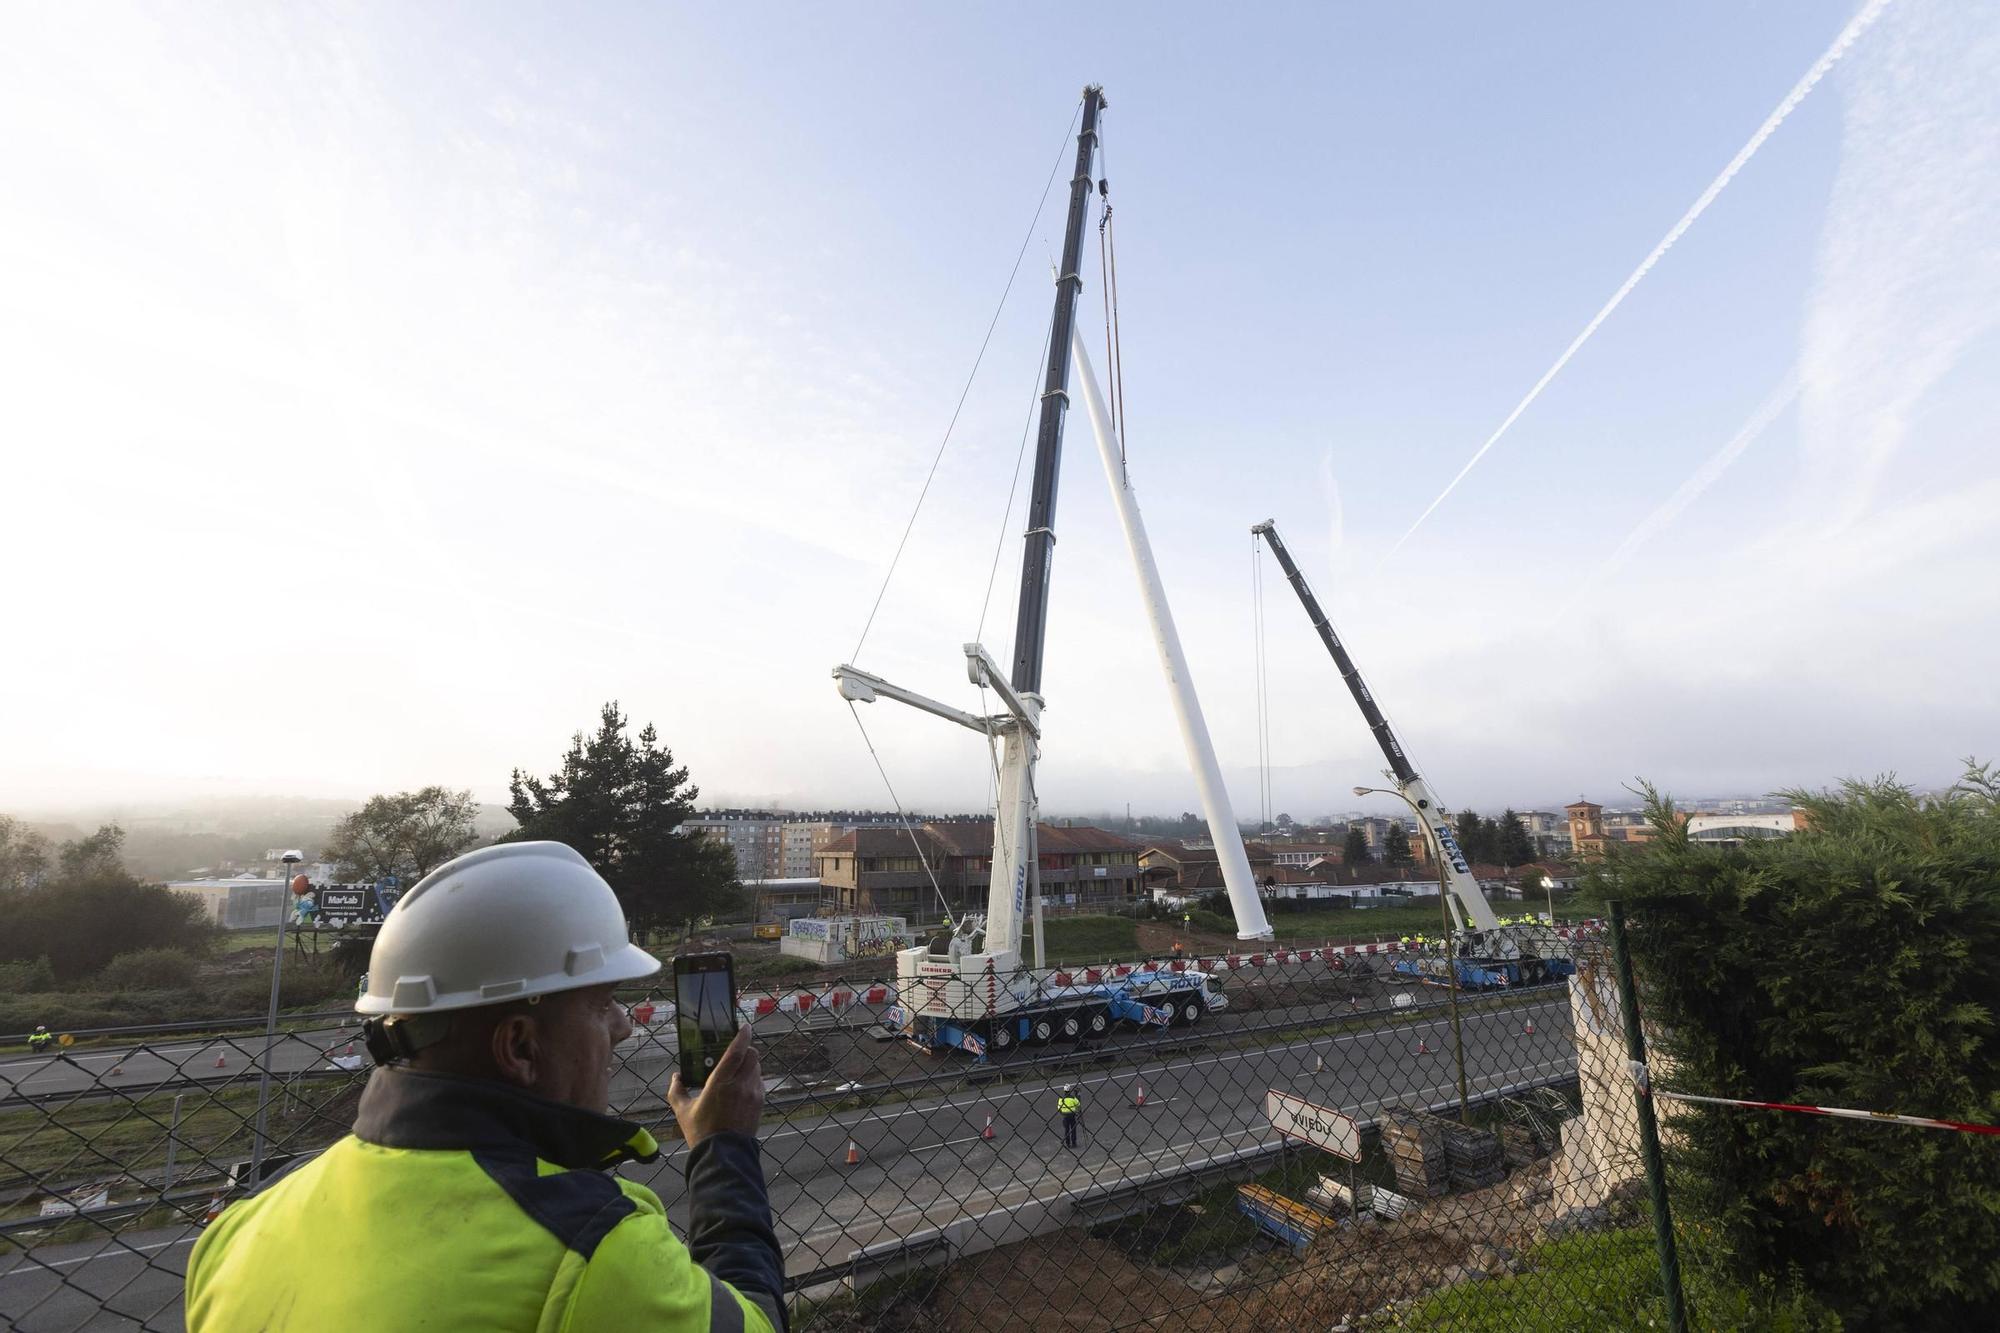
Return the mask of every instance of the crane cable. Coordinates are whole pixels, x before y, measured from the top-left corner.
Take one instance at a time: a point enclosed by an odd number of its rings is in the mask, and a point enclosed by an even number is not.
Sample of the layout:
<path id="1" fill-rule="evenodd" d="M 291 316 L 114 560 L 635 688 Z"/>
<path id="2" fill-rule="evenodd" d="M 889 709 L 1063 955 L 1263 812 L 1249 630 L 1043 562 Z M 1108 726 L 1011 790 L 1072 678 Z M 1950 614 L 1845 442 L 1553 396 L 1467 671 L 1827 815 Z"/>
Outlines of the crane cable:
<path id="1" fill-rule="evenodd" d="M 1110 413 L 1118 440 L 1121 465 L 1126 461 L 1126 421 L 1124 392 L 1122 382 L 1122 340 L 1120 336 L 1118 297 L 1116 280 L 1114 211 L 1108 197 L 1108 155 L 1101 127 L 1098 138 L 1100 173 L 1097 184 L 1102 207 L 1098 226 L 1100 247 L 1100 270 L 1103 275 L 1103 295 L 1105 311 L 1106 359 Z"/>
<path id="2" fill-rule="evenodd" d="M 849 660 L 856 663 L 896 571 L 964 406 L 1011 292 L 1027 248 L 1031 242 L 1063 159 L 1064 152 L 1060 151 L 1020 247 L 975 359 L 933 458 L 925 479 Z M 1062 140 L 1065 151 L 1081 110 L 1081 102 Z"/>
<path id="3" fill-rule="evenodd" d="M 951 907 L 924 852 L 922 844 L 897 794 L 853 700 L 846 700 L 850 712 L 890 796 L 891 802 L 941 905 L 946 922 L 951 921 Z M 859 836 L 857 831 L 856 884 L 858 890 L 860 865 Z"/>

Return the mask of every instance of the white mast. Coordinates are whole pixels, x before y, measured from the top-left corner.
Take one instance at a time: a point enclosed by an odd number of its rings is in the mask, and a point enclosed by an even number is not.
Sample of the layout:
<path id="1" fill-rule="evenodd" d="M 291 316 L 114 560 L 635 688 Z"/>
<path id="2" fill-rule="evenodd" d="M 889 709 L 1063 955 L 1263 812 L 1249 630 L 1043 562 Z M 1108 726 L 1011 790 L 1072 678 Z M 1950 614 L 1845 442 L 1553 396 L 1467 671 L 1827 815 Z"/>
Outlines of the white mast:
<path id="1" fill-rule="evenodd" d="M 1111 423 L 1080 333 L 1071 328 L 1071 346 L 1096 441 L 1141 587 L 1141 591 L 1191 766 L 1237 922 L 1239 939 L 1270 938 L 1269 927 L 1156 565 Z"/>

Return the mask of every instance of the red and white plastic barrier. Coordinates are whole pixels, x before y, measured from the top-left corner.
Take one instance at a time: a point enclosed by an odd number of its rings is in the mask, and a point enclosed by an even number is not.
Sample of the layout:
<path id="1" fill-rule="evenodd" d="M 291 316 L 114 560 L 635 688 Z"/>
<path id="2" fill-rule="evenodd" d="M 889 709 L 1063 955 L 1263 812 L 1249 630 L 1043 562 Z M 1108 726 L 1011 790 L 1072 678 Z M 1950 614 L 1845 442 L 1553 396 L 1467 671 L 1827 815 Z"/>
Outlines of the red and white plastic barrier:
<path id="1" fill-rule="evenodd" d="M 1049 979 L 1055 986 L 1094 985 L 1109 979 L 1121 979 L 1143 970 L 1185 971 L 1190 967 L 1214 972 L 1292 966 L 1318 960 L 1338 967 L 1348 958 L 1417 951 L 1416 945 L 1385 941 L 1365 944 L 1330 945 L 1318 948 L 1281 948 L 1265 953 L 1108 964 L 1104 966 L 1052 972 Z M 830 988 L 784 992 L 744 992 L 738 998 L 739 1012 L 751 1019 L 777 1013 L 808 1014 L 818 1011 L 838 1013 L 856 1004 L 874 1006 L 896 1003 L 896 988 L 884 982 L 867 985 L 838 985 Z M 1602 922 L 1593 920 L 1555 928 L 1559 938 L 1580 938 L 1601 933 Z M 670 1016 L 671 1006 L 660 1006 L 658 1017 Z"/>

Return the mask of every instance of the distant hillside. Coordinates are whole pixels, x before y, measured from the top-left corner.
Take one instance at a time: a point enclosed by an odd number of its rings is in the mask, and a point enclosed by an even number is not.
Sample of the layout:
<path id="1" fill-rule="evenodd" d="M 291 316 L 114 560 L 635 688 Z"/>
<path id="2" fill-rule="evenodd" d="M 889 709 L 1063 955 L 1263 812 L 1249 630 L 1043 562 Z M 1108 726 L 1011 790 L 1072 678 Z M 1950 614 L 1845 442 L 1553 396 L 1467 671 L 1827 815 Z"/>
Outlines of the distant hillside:
<path id="1" fill-rule="evenodd" d="M 316 857 L 333 825 L 361 804 L 347 798 L 261 797 L 257 798 L 212 798 L 172 803 L 126 803 L 48 811 L 21 821 L 56 843 L 80 837 L 109 822 L 126 830 L 124 861 L 134 873 L 151 880 L 185 879 L 198 871 L 229 873 L 261 863 L 267 849 L 298 848 L 310 859 Z M 490 840 L 513 830 L 515 823 L 502 805 L 481 805 L 474 827 L 482 839 Z"/>

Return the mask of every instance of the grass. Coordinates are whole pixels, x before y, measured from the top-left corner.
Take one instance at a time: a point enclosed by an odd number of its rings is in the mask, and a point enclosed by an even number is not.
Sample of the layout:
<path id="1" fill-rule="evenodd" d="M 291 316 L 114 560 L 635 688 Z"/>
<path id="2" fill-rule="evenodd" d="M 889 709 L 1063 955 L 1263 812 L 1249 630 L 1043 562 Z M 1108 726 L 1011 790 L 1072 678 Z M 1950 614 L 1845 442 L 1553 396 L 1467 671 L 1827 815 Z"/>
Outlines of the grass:
<path id="1" fill-rule="evenodd" d="M 1267 914 L 1276 941 L 1287 944 L 1318 944 L 1329 942 L 1395 940 L 1404 935 L 1424 934 L 1435 938 L 1442 933 L 1442 921 L 1434 899 L 1422 906 L 1402 904 L 1369 908 L 1334 907 L 1300 912 L 1274 911 Z M 1210 913 L 1195 912 L 1194 924 L 1217 933 L 1234 934 L 1234 926 L 1226 919 Z M 1491 904 L 1498 915 L 1506 917 L 1538 912 L 1538 904 L 1510 901 Z M 1246 942 L 1237 947 L 1248 952 L 1253 946 Z"/>
<path id="2" fill-rule="evenodd" d="M 1071 965 L 1135 957 L 1138 951 L 1136 921 L 1129 917 L 1082 915 L 1045 919 L 1044 940 L 1047 959 L 1051 965 L 1067 964 Z"/>
<path id="3" fill-rule="evenodd" d="M 1449 1328 L 1467 1333 L 1592 1333 L 1605 1329 L 1666 1328 L 1667 1310 L 1651 1228 L 1633 1227 L 1575 1235 L 1541 1244 L 1523 1255 L 1529 1271 L 1519 1275 L 1458 1285 L 1387 1312 L 1366 1326 L 1373 1328 Z M 1838 1328 L 1838 1322 L 1802 1292 L 1782 1292 L 1774 1285 L 1756 1291 L 1708 1279 L 1700 1270 L 1686 1271 L 1685 1293 L 1693 1328 L 1791 1333 Z"/>
<path id="4" fill-rule="evenodd" d="M 781 955 L 762 957 L 749 957 L 739 954 L 735 960 L 735 975 L 739 983 L 752 980 L 763 980 L 823 971 L 828 967 L 806 958 Z"/>
<path id="5" fill-rule="evenodd" d="M 39 1108 L 0 1113 L 0 1190 L 44 1181 L 60 1186 L 101 1177 L 163 1171 L 174 1097 L 164 1094 L 63 1106 L 58 1120 Z M 178 1124 L 177 1175 L 195 1176 L 208 1166 L 249 1156 L 258 1089 L 246 1086 L 186 1095 Z M 280 1152 L 322 1146 L 347 1133 L 351 1101 L 325 1083 L 304 1084 L 295 1102 L 274 1079 L 270 1104 L 271 1137 Z"/>

